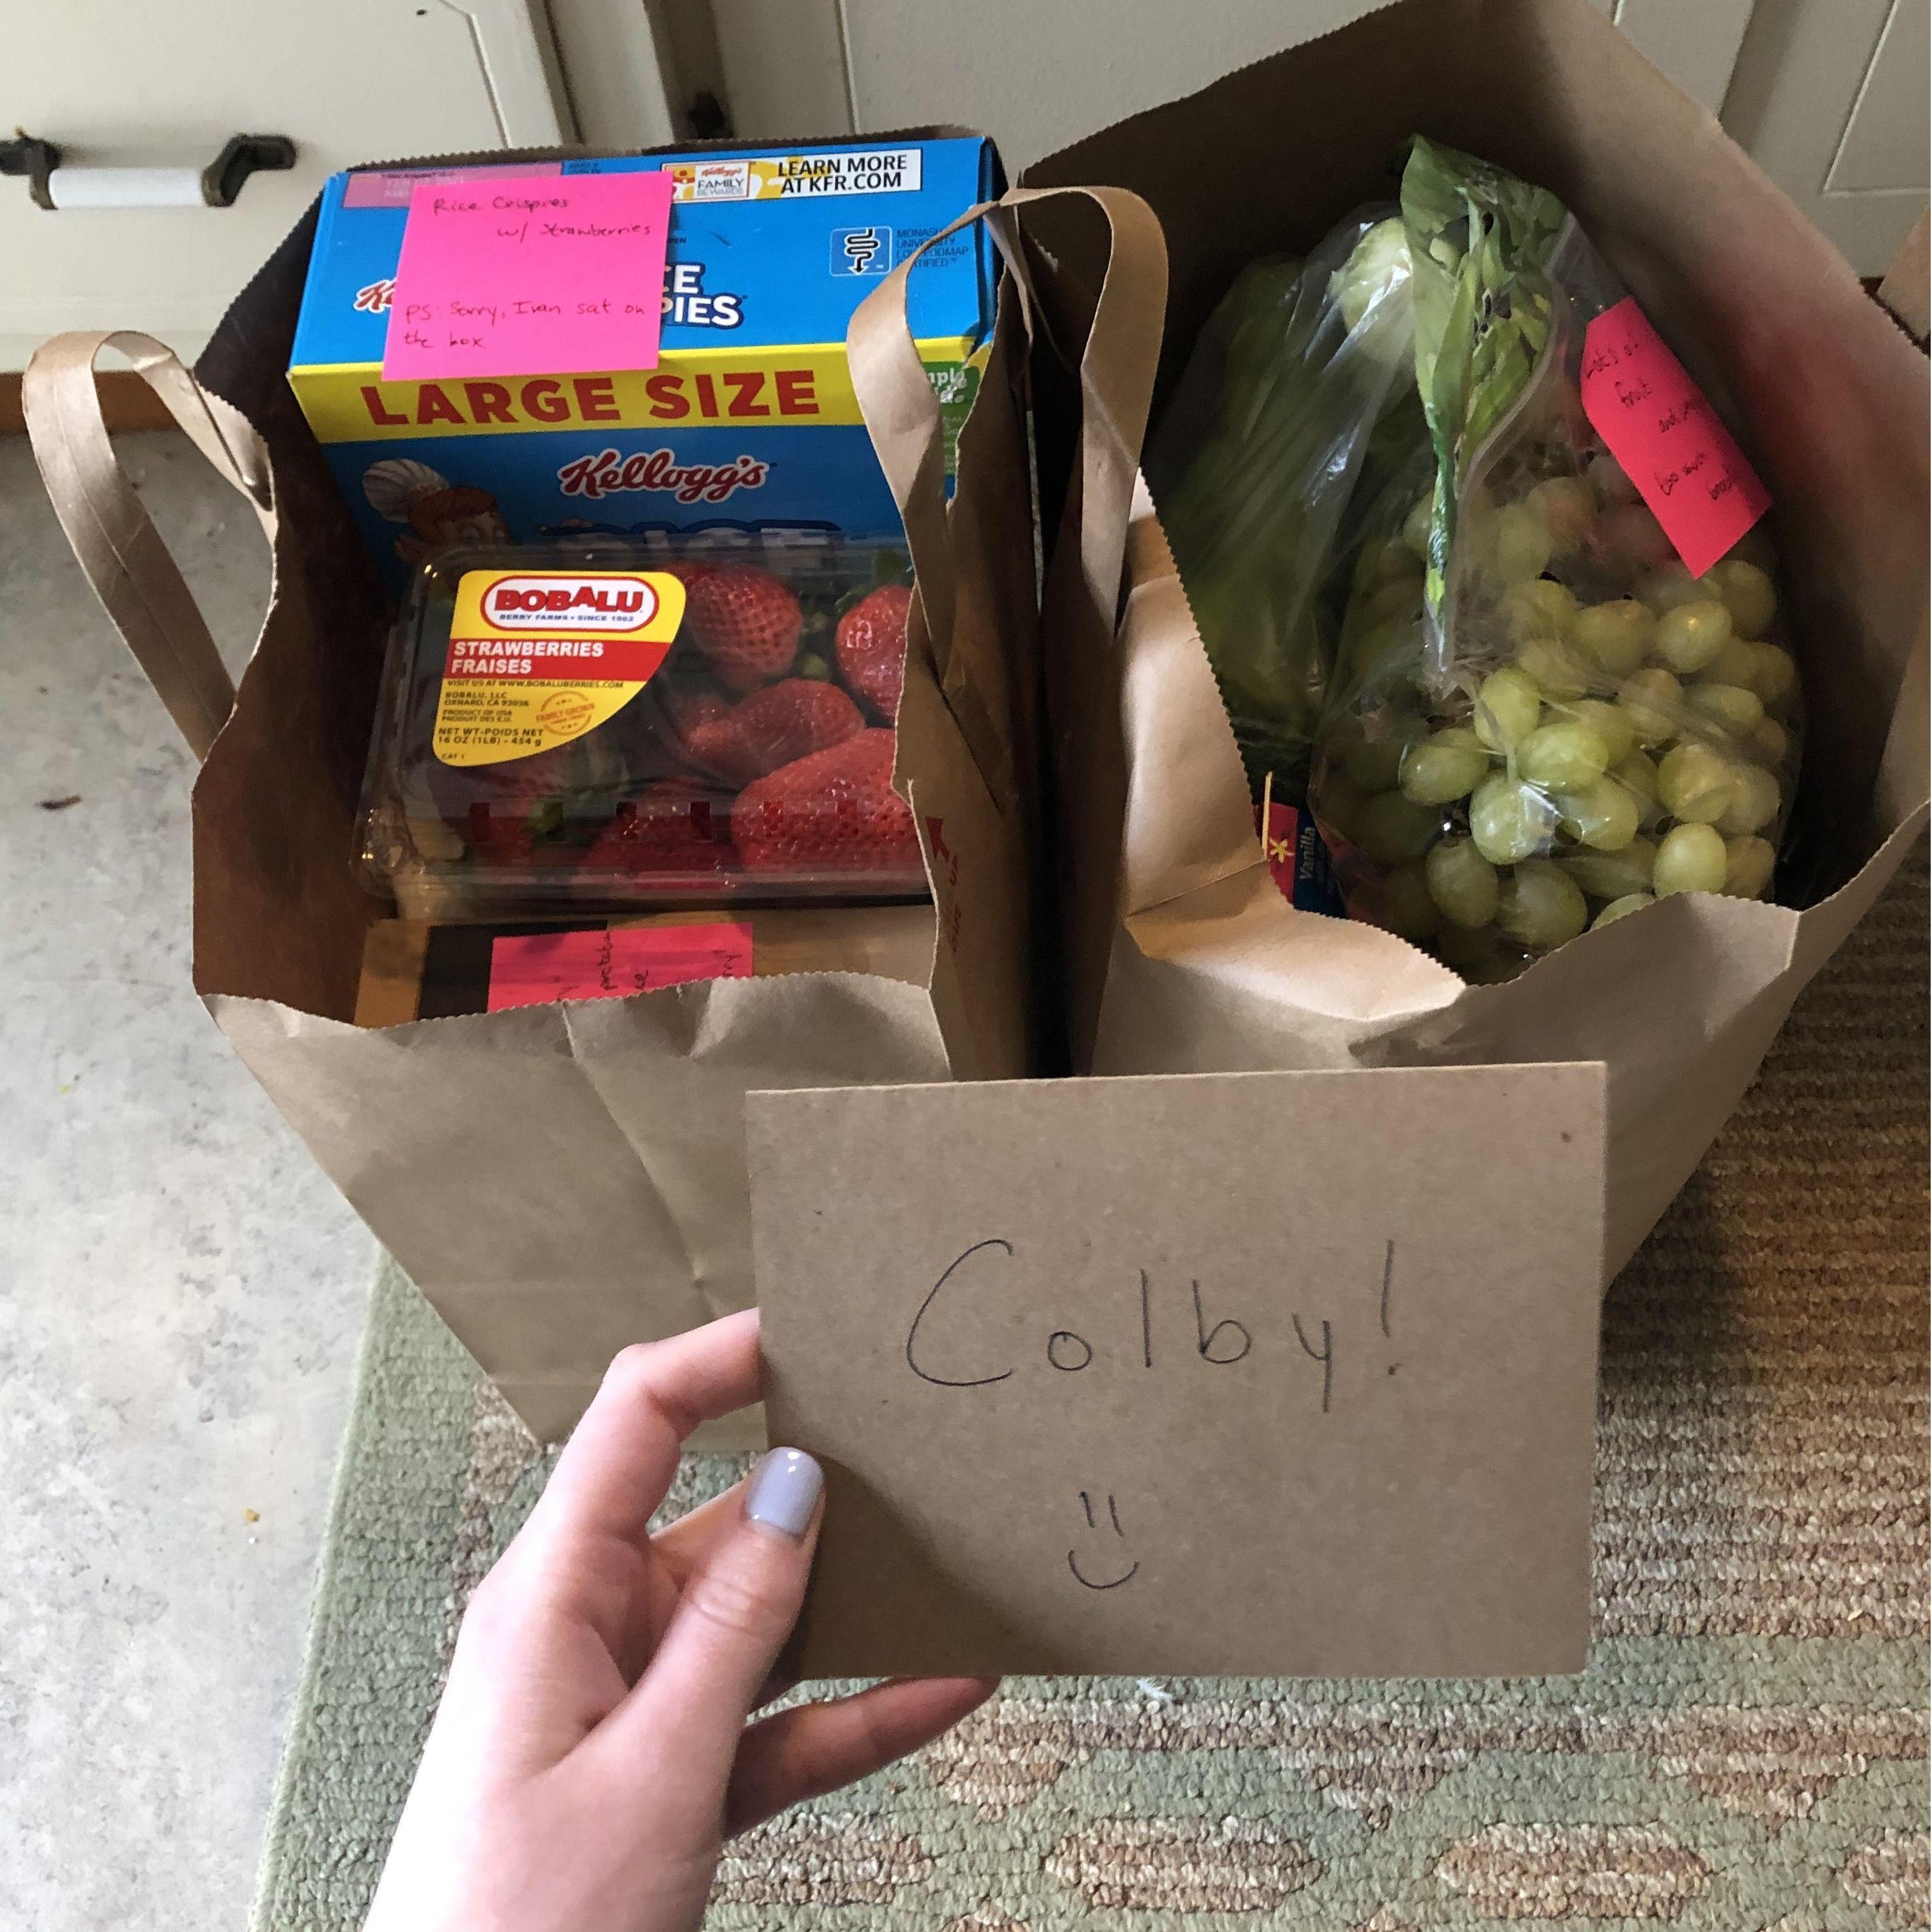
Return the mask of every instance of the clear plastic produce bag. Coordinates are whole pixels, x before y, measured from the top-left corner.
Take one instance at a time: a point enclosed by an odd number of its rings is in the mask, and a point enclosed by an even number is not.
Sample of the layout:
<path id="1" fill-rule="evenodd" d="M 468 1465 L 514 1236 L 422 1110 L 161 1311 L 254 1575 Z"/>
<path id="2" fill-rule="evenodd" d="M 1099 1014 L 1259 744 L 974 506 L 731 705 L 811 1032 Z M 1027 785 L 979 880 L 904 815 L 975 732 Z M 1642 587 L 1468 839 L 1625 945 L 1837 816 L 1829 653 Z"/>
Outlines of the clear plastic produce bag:
<path id="1" fill-rule="evenodd" d="M 1258 800 L 1268 784 L 1284 802 L 1301 803 L 1334 649 L 1340 610 L 1329 590 L 1335 557 L 1359 540 L 1355 526 L 1394 489 L 1406 508 L 1428 436 L 1413 377 L 1414 334 L 1408 248 L 1397 209 L 1385 205 L 1364 208 L 1337 226 L 1306 260 L 1264 260 L 1247 267 L 1205 326 L 1148 457 L 1148 476 Z"/>
<path id="2" fill-rule="evenodd" d="M 1338 555 L 1348 584 L 1312 776 L 1311 802 L 1352 912 L 1426 949 L 1472 981 L 1502 980 L 1578 934 L 1684 890 L 1768 897 L 1796 784 L 1801 734 L 1798 670 L 1780 637 L 1776 560 L 1761 528 L 1696 579 L 1585 416 L 1578 386 L 1586 325 L 1624 292 L 1552 196 L 1496 169 L 1418 140 L 1405 172 L 1402 199 L 1419 394 L 1430 440 L 1421 487 L 1366 504 Z"/>

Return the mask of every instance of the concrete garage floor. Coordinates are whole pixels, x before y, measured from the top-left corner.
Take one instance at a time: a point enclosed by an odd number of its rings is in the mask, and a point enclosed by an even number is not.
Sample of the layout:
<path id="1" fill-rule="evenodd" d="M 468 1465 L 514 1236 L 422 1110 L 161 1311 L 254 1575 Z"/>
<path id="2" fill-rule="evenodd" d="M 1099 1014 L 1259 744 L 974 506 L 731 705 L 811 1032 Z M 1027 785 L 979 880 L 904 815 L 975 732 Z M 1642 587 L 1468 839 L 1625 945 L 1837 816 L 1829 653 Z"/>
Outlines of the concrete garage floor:
<path id="1" fill-rule="evenodd" d="M 226 1046 L 189 983 L 189 753 L 86 588 L 43 495 L 24 436 L 0 439 L 0 1924 L 11 1932 L 201 1932 L 242 1925 L 302 1653 L 310 1592 L 374 1253 L 372 1241 Z M 176 434 L 124 437 L 120 450 L 235 668 L 251 646 L 267 592 L 268 555 L 252 514 Z"/>

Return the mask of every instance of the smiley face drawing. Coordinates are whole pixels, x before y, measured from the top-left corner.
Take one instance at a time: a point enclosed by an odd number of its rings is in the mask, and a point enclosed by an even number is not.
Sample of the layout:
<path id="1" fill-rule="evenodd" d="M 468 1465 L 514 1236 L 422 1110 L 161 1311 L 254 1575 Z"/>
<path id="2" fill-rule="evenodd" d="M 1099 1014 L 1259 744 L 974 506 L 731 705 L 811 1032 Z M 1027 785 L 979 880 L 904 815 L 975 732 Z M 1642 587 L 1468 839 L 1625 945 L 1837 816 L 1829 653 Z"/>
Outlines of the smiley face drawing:
<path id="1" fill-rule="evenodd" d="M 1100 1577 L 1088 1575 L 1082 1568 L 1078 1551 L 1070 1547 L 1066 1555 L 1069 1567 L 1076 1580 L 1088 1589 L 1100 1591 L 1114 1589 L 1130 1581 L 1141 1567 L 1137 1559 L 1121 1574 Z M 1124 1532 L 1119 1520 L 1114 1497 L 1110 1492 L 1105 1498 L 1107 1518 L 1116 1537 L 1124 1540 Z M 1092 1532 L 1099 1527 L 1091 1496 L 1086 1491 L 1079 1492 L 1079 1499 L 1088 1529 Z"/>

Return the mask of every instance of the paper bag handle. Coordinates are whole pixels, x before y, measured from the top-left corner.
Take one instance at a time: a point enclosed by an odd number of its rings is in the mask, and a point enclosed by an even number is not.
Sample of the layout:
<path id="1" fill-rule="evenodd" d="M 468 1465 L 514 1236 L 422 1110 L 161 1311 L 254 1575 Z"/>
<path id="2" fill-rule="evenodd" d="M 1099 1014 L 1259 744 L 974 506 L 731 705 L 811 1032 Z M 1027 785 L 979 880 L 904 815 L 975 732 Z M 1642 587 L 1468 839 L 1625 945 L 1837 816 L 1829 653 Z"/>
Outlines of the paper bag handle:
<path id="1" fill-rule="evenodd" d="M 274 519 L 266 449 L 258 434 L 237 410 L 203 388 L 170 349 L 136 332 L 87 332 L 56 336 L 34 352 L 22 380 L 22 410 L 34 457 L 57 517 L 93 590 L 198 759 L 204 758 L 234 706 L 235 688 L 197 604 L 114 452 L 103 414 L 94 366 L 102 350 L 110 346 L 124 355 L 219 474 L 250 500 L 272 542 Z"/>
<path id="2" fill-rule="evenodd" d="M 937 652 L 951 634 L 954 574 L 945 496 L 943 424 L 939 404 L 921 362 L 906 309 L 909 272 L 926 250 L 985 218 L 1016 280 L 1030 339 L 1038 310 L 1011 218 L 1028 203 L 1071 196 L 1092 200 L 1107 218 L 1112 237 L 1108 261 L 1081 360 L 1080 550 L 1083 574 L 1100 608 L 1110 610 L 1118 599 L 1133 488 L 1162 339 L 1166 297 L 1167 258 L 1163 233 L 1151 207 L 1129 190 L 1101 187 L 1012 189 L 998 202 L 977 204 L 901 262 L 856 310 L 848 334 L 848 364 L 858 404 L 904 520 L 922 602 Z"/>

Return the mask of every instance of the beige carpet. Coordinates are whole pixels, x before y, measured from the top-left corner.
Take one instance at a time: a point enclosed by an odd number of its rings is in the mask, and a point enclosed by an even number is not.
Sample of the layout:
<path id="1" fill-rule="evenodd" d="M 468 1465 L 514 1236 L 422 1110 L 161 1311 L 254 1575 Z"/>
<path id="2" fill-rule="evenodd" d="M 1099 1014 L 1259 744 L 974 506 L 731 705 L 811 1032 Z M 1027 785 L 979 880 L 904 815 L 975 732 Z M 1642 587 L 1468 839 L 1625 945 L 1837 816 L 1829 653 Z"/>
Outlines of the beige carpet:
<path id="1" fill-rule="evenodd" d="M 1028 1679 L 918 1760 L 766 1827 L 734 1846 L 720 1874 L 711 1922 L 719 1928 L 1006 1932 L 1068 1927 L 1300 1927 L 1400 1932 L 1532 1919 L 1580 1926 L 1822 1932 L 1928 1925 L 1927 884 L 1922 860 L 1906 874 L 1800 1006 L 1756 1088 L 1606 1304 L 1598 1477 L 1596 1642 L 1581 1678 L 1483 1684 Z M 382 1278 L 316 1609 L 311 1654 L 263 1869 L 256 1932 L 344 1932 L 358 1924 L 430 1712 L 460 1605 L 541 1484 L 542 1456 L 404 1282 Z M 716 1460 L 686 1466 L 680 1504 L 736 1473 Z"/>

